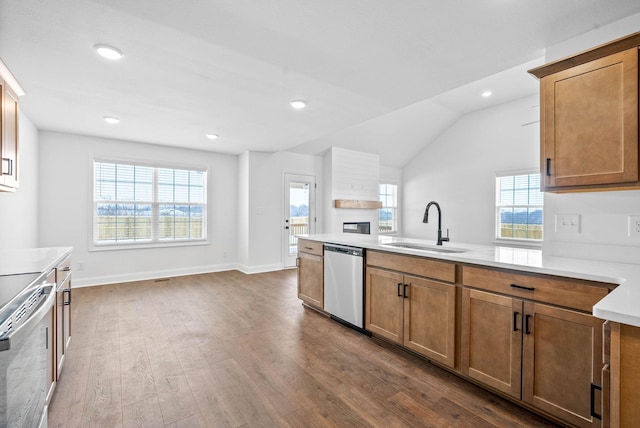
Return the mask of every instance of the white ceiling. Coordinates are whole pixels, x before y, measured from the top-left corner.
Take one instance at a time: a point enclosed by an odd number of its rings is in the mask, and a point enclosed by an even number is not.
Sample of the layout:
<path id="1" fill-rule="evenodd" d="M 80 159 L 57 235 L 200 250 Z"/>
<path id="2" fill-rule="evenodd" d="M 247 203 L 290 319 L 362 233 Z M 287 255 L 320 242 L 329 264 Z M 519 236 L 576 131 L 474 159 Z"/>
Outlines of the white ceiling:
<path id="1" fill-rule="evenodd" d="M 20 106 L 39 129 L 59 131 L 236 154 L 247 150 L 260 151 L 288 150 L 316 154 L 338 141 L 342 147 L 379 153 L 387 165 L 402 166 L 422 147 L 463 113 L 536 92 L 536 82 L 524 72 L 530 64 L 538 65 L 546 47 L 640 11 L 640 2 L 633 0 L 472 0 L 460 1 L 388 0 L 0 0 L 0 55 L 27 92 Z M 98 42 L 113 45 L 125 52 L 125 59 L 114 63 L 99 57 L 91 47 Z M 287 103 L 293 99 L 306 99 L 309 107 L 295 112 Z M 496 96 L 486 101 L 477 94 L 489 85 Z M 123 119 L 119 125 L 109 125 L 102 120 L 107 114 Z M 205 138 L 207 131 L 221 134 L 216 142 Z"/>

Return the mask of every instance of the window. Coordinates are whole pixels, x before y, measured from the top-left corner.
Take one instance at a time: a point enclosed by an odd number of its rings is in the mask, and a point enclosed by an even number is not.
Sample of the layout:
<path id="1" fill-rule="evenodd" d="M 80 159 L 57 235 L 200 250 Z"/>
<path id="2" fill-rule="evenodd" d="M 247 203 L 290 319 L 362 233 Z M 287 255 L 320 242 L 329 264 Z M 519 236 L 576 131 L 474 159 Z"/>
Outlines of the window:
<path id="1" fill-rule="evenodd" d="M 382 208 L 379 209 L 379 233 L 390 233 L 397 232 L 397 185 L 393 184 L 379 184 L 379 199 L 382 203 Z"/>
<path id="2" fill-rule="evenodd" d="M 543 194 L 540 190 L 540 173 L 533 174 L 505 175 L 496 177 L 496 187 L 497 239 L 514 240 L 523 240 L 537 242 L 543 241 Z"/>
<path id="3" fill-rule="evenodd" d="M 94 225 L 93 240 L 95 246 L 169 243 L 202 240 L 206 240 L 206 171 L 168 168 L 117 162 L 101 161 L 94 161 Z"/>

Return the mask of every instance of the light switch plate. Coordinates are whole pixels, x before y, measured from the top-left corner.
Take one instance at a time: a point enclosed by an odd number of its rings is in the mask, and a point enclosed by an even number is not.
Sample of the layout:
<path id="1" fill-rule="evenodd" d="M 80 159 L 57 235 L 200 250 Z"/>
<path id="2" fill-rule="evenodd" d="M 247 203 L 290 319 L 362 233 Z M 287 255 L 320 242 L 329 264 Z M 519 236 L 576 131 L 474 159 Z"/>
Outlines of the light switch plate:
<path id="1" fill-rule="evenodd" d="M 555 219 L 555 231 L 563 233 L 578 234 L 581 232 L 580 223 L 580 214 L 556 214 Z"/>
<path id="2" fill-rule="evenodd" d="M 629 215 L 628 218 L 628 236 L 631 237 L 640 237 L 640 215 Z"/>

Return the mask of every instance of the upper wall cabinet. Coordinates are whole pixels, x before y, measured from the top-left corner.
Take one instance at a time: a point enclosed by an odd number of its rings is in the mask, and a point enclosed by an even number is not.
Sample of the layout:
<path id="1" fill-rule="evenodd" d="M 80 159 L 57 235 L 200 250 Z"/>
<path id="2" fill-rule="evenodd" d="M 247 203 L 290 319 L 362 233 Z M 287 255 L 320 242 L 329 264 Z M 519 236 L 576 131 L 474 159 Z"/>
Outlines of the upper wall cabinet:
<path id="1" fill-rule="evenodd" d="M 19 168 L 18 159 L 19 137 L 19 106 L 18 95 L 24 94 L 24 92 L 13 76 L 0 59 L 0 91 L 1 95 L 0 144 L 1 167 L 0 182 L 0 191 L 15 191 L 18 187 L 18 176 Z"/>
<path id="2" fill-rule="evenodd" d="M 638 136 L 638 47 L 640 43 L 640 32 L 558 61 L 528 71 L 540 79 L 541 117 L 541 158 L 542 190 L 552 192 L 594 190 L 610 190 L 640 188 Z"/>

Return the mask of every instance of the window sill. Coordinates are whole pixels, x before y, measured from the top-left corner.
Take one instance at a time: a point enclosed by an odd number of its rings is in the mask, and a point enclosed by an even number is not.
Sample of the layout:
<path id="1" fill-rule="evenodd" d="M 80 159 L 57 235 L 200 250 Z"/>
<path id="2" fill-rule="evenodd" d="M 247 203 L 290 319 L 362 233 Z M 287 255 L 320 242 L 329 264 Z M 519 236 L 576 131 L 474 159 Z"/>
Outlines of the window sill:
<path id="1" fill-rule="evenodd" d="M 515 239 L 514 240 L 508 239 L 495 239 L 494 242 L 495 245 L 510 247 L 524 248 L 535 249 L 542 249 L 542 241 L 535 242 L 523 240 L 519 240 Z"/>
<path id="2" fill-rule="evenodd" d="M 88 251 L 91 252 L 108 251 L 131 250 L 155 248 L 170 248 L 174 247 L 197 246 L 208 245 L 211 243 L 206 239 L 201 240 L 180 241 L 164 242 L 153 242 L 145 243 L 123 244 L 92 244 Z"/>

